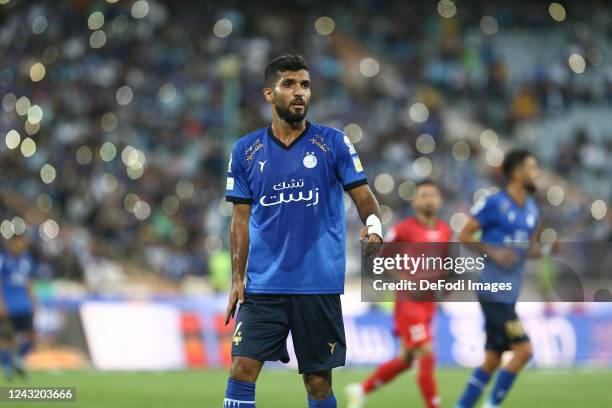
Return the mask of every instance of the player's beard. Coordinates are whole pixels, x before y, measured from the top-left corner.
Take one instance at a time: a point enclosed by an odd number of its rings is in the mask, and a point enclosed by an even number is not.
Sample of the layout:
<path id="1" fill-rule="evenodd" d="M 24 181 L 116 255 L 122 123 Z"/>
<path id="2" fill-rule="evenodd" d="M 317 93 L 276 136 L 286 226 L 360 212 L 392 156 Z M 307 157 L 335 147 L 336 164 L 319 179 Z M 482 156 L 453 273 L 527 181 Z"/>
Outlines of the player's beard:
<path id="1" fill-rule="evenodd" d="M 304 110 L 300 113 L 296 113 L 291 111 L 291 104 L 286 108 L 279 105 L 275 105 L 275 108 L 280 118 L 284 121 L 291 124 L 301 122 L 306 116 L 308 109 L 308 104 L 304 102 Z"/>
<path id="2" fill-rule="evenodd" d="M 536 185 L 532 182 L 528 182 L 524 184 L 524 187 L 529 194 L 533 194 L 536 193 L 537 189 Z"/>

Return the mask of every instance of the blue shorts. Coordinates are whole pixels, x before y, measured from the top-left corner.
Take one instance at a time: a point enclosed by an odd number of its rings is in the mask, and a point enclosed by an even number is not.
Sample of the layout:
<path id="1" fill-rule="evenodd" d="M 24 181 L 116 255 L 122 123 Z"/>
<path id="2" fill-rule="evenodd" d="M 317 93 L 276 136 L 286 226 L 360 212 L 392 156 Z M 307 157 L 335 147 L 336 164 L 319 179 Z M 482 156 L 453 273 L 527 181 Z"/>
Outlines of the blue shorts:
<path id="1" fill-rule="evenodd" d="M 325 371 L 345 364 L 346 345 L 340 298 L 339 294 L 291 295 L 245 294 L 245 300 L 237 312 L 232 340 L 232 356 L 244 356 L 263 361 L 280 361 L 287 363 L 289 359 L 286 343 L 289 332 L 291 331 L 295 353 L 297 357 L 299 373 L 311 373 Z"/>
<path id="2" fill-rule="evenodd" d="M 490 302 L 482 301 L 480 303 L 485 319 L 486 342 L 485 349 L 493 351 L 502 352 L 510 349 L 513 344 L 530 341 L 515 311 L 515 303 Z"/>

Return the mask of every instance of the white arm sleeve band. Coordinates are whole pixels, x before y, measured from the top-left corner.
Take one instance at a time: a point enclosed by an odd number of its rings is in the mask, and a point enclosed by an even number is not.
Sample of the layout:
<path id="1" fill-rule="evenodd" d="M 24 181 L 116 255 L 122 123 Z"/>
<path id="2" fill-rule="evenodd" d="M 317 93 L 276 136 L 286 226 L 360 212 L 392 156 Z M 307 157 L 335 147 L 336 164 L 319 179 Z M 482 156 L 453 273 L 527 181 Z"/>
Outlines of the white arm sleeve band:
<path id="1" fill-rule="evenodd" d="M 378 236 L 382 238 L 383 237 L 382 232 L 382 227 L 380 219 L 374 214 L 372 214 L 367 217 L 366 221 L 366 225 L 368 228 L 368 235 L 374 233 L 378 235 Z"/>

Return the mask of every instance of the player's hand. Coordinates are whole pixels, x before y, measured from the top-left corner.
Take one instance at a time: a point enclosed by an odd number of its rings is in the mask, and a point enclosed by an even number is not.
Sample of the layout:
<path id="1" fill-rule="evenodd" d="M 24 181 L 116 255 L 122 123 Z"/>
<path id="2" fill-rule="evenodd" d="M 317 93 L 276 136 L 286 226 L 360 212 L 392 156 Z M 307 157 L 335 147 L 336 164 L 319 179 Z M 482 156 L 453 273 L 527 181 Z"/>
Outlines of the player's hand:
<path id="1" fill-rule="evenodd" d="M 226 311 L 225 322 L 225 326 L 227 326 L 230 320 L 234 317 L 236 310 L 238 304 L 242 304 L 244 301 L 244 282 L 234 282 L 230 290 L 228 304 Z"/>
<path id="2" fill-rule="evenodd" d="M 368 227 L 366 226 L 360 230 L 360 239 L 362 242 L 366 242 L 365 252 L 365 256 L 371 256 L 379 253 L 382 247 L 383 239 L 379 235 L 374 233 L 372 234 L 368 234 Z"/>
<path id="3" fill-rule="evenodd" d="M 514 249 L 508 248 L 495 248 L 489 251 L 489 255 L 495 263 L 504 268 L 509 268 L 518 262 L 518 255 Z"/>

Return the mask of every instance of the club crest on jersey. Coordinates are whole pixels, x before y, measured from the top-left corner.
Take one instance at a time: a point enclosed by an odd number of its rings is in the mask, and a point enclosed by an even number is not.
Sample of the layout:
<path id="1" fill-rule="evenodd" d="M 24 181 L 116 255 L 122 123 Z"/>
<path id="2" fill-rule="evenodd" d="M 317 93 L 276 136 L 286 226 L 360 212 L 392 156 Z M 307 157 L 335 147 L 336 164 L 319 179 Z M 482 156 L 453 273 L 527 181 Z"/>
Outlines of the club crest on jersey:
<path id="1" fill-rule="evenodd" d="M 305 157 L 303 159 L 303 165 L 307 168 L 311 169 L 317 166 L 317 159 L 313 152 L 307 152 Z"/>

